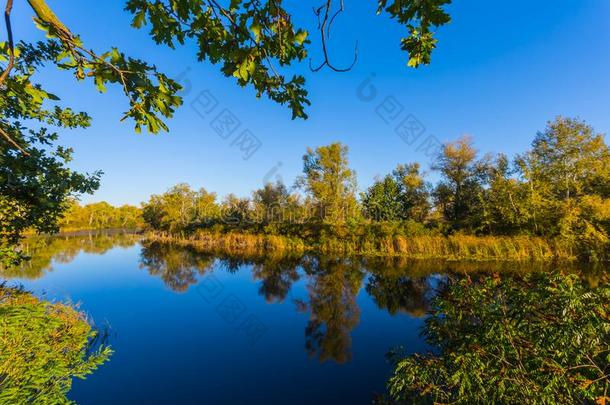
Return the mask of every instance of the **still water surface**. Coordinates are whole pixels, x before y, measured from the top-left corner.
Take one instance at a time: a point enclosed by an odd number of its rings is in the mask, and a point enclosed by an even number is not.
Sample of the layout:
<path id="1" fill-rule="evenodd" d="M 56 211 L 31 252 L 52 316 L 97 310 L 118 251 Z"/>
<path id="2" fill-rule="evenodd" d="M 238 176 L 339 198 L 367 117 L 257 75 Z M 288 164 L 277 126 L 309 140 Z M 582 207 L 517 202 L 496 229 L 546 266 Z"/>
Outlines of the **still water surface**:
<path id="1" fill-rule="evenodd" d="M 82 404 L 133 403 L 370 403 L 376 394 L 383 392 L 392 367 L 385 357 L 389 350 L 401 346 L 406 353 L 427 351 L 427 347 L 419 335 L 430 300 L 448 272 L 462 271 L 459 267 L 388 260 L 365 261 L 358 259 L 319 257 L 255 257 L 210 255 L 175 246 L 142 242 L 134 235 L 98 235 L 35 239 L 29 244 L 34 259 L 23 268 L 2 276 L 47 299 L 78 303 L 97 325 L 110 331 L 109 341 L 115 352 L 109 361 L 84 381 L 76 380 L 68 397 Z"/>

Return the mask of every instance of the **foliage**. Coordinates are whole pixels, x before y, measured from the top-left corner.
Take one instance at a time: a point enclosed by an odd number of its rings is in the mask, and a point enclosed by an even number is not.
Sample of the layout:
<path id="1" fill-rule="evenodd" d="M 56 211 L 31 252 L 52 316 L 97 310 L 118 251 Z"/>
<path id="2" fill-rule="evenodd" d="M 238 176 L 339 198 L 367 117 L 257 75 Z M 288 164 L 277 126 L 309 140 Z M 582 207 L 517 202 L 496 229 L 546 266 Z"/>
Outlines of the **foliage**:
<path id="1" fill-rule="evenodd" d="M 610 288 L 607 283 L 591 290 L 577 275 L 544 272 L 527 274 L 521 278 L 511 277 L 488 277 L 477 279 L 466 278 L 454 281 L 432 304 L 431 317 L 427 319 L 424 334 L 428 343 L 435 348 L 435 352 L 423 355 L 417 354 L 397 360 L 394 374 L 389 381 L 389 395 L 394 402 L 417 403 L 601 403 L 608 399 L 610 362 Z"/>
<path id="2" fill-rule="evenodd" d="M 398 20 L 401 24 L 406 25 L 409 35 L 401 40 L 401 49 L 409 53 L 408 67 L 417 67 L 421 65 L 426 65 L 430 63 L 432 51 L 436 48 L 437 41 L 434 37 L 434 33 L 430 28 L 437 27 L 447 24 L 451 21 L 450 15 L 445 11 L 443 7 L 451 3 L 451 0 L 419 0 L 413 1 L 391 0 L 378 0 L 378 13 L 384 10 L 389 14 L 391 18 Z"/>
<path id="3" fill-rule="evenodd" d="M 311 250 L 333 253 L 382 254 L 426 258 L 492 260 L 550 260 L 554 259 L 602 261 L 610 258 L 610 151 L 601 135 L 594 135 L 593 129 L 582 121 L 558 117 L 535 139 L 531 150 L 511 161 L 504 155 L 479 157 L 469 137 L 445 145 L 432 167 L 442 175 L 436 186 L 426 184 L 418 164 L 398 165 L 393 172 L 378 180 L 356 201 L 356 175 L 348 166 L 347 147 L 338 143 L 307 150 L 303 158 L 303 174 L 296 183 L 306 195 L 291 193 L 282 183 L 268 184 L 253 193 L 251 199 L 229 195 L 218 205 L 215 194 L 193 191 L 186 185 L 179 185 L 160 196 L 153 196 L 144 208 L 144 220 L 152 230 L 189 237 L 199 230 L 207 230 L 213 233 L 233 232 L 280 236 L 299 240 Z"/>
<path id="4" fill-rule="evenodd" d="M 86 48 L 79 37 L 71 32 L 59 19 L 43 0 L 27 0 L 35 15 L 34 22 L 47 36 L 43 42 L 14 44 L 10 20 L 12 1 L 7 2 L 5 17 L 9 42 L 0 43 L 0 61 L 7 63 L 0 77 L 0 131 L 3 141 L 0 145 L 1 170 L 0 177 L 0 260 L 3 264 L 16 263 L 23 258 L 16 248 L 24 232 L 30 228 L 38 232 L 54 232 L 58 230 L 58 221 L 69 205 L 69 200 L 79 194 L 92 192 L 98 188 L 101 171 L 88 175 L 78 173 L 68 168 L 67 164 L 71 159 L 72 150 L 56 144 L 59 137 L 56 129 L 83 128 L 90 126 L 90 117 L 85 113 L 61 106 L 59 98 L 34 82 L 34 76 L 45 66 L 54 65 L 61 70 L 71 72 L 78 81 L 90 79 L 102 93 L 108 84 L 116 84 L 121 88 L 129 102 L 129 107 L 122 119 L 133 118 L 138 133 L 143 125 L 152 133 L 168 129 L 161 117 L 171 117 L 175 108 L 181 104 L 181 99 L 175 95 L 179 88 L 178 84 L 143 61 L 127 57 L 115 48 L 101 54 Z"/>
<path id="5" fill-rule="evenodd" d="M 386 175 L 383 179 L 377 180 L 362 196 L 363 211 L 367 218 L 380 221 L 413 220 L 423 222 L 426 218 L 430 209 L 429 202 L 429 192 L 421 174 L 419 164 L 415 163 L 404 165 L 398 165 L 391 175 Z"/>
<path id="6" fill-rule="evenodd" d="M 331 223 L 340 223 L 344 222 L 356 213 L 357 205 L 355 194 L 356 190 L 356 173 L 348 167 L 348 147 L 337 142 L 326 146 L 319 147 L 314 150 L 309 148 L 303 158 L 303 177 L 297 181 L 310 195 L 314 203 L 318 219 Z"/>
<path id="7" fill-rule="evenodd" d="M 71 387 L 73 378 L 85 378 L 108 360 L 112 352 L 108 346 L 94 344 L 98 333 L 93 331 L 83 316 L 72 307 L 59 303 L 50 303 L 39 300 L 29 293 L 21 290 L 0 285 L 0 403 L 70 403 L 66 396 Z"/>
<path id="8" fill-rule="evenodd" d="M 221 206 L 223 217 L 223 222 L 232 227 L 239 228 L 244 227 L 249 225 L 252 219 L 251 203 L 248 198 L 241 198 L 231 193 L 223 199 Z"/>
<path id="9" fill-rule="evenodd" d="M 534 140 L 531 151 L 518 158 L 516 162 L 525 183 L 529 185 L 526 216 L 532 230 L 540 234 L 554 234 L 575 242 L 592 251 L 599 251 L 600 246 L 607 245 L 610 232 L 610 218 L 608 211 L 610 204 L 610 191 L 607 186 L 610 182 L 610 151 L 602 135 L 594 133 L 592 128 L 578 119 L 561 118 L 549 123 L 545 131 L 539 133 Z"/>
<path id="10" fill-rule="evenodd" d="M 184 45 L 186 40 L 193 40 L 197 45 L 197 57 L 200 61 L 207 60 L 214 64 L 221 63 L 224 76 L 234 77 L 240 86 L 251 85 L 256 90 L 257 98 L 263 94 L 279 104 L 288 104 L 292 112 L 293 118 L 307 118 L 304 109 L 309 103 L 304 85 L 305 81 L 304 76 L 296 75 L 289 79 L 279 74 L 274 65 L 285 66 L 304 59 L 307 54 L 304 46 L 309 43 L 307 31 L 294 27 L 290 15 L 284 8 L 281 1 L 250 1 L 234 0 L 226 7 L 215 1 L 203 1 L 199 0 L 183 1 L 171 0 L 167 1 L 129 0 L 125 9 L 133 14 L 132 26 L 140 28 L 148 24 L 150 28 L 150 34 L 157 44 L 164 44 L 174 48 L 177 44 Z"/>
<path id="11" fill-rule="evenodd" d="M 116 48 L 112 48 L 106 52 L 100 54 L 86 48 L 81 39 L 66 27 L 43 0 L 27 0 L 36 16 L 34 20 L 38 28 L 44 32 L 47 40 L 36 44 L 28 44 L 24 46 L 45 51 L 45 59 L 36 62 L 41 65 L 52 63 L 60 69 L 71 72 L 79 82 L 90 78 L 100 92 L 105 92 L 107 84 L 116 84 L 124 93 L 129 103 L 129 109 L 121 119 L 132 118 L 135 122 L 135 129 L 139 132 L 144 125 L 150 132 L 155 133 L 168 128 L 162 119 L 171 117 L 176 107 L 183 102 L 176 94 L 180 87 L 176 82 L 143 61 L 127 57 Z M 35 66 L 31 61 L 27 61 L 27 66 Z"/>
<path id="12" fill-rule="evenodd" d="M 162 195 L 155 195 L 151 196 L 149 202 L 144 205 L 143 210 L 143 219 L 154 229 L 172 232 L 184 232 L 189 227 L 198 226 L 202 226 L 209 223 L 220 216 L 220 208 L 216 202 L 216 193 L 209 193 L 203 188 L 197 192 L 192 190 L 187 184 L 180 184 L 175 186 Z"/>
<path id="13" fill-rule="evenodd" d="M 486 166 L 476 160 L 477 152 L 473 147 L 471 138 L 464 137 L 456 141 L 445 144 L 433 166 L 433 168 L 441 173 L 442 179 L 437 186 L 434 193 L 436 204 L 443 213 L 453 230 L 460 230 L 474 231 L 479 228 L 481 216 L 481 195 L 483 191 L 484 178 Z"/>
<path id="14" fill-rule="evenodd" d="M 119 207 L 115 207 L 106 202 L 102 202 L 89 204 L 83 206 L 76 201 L 74 201 L 62 218 L 59 225 L 63 231 L 74 230 L 116 229 L 136 229 L 143 226 L 142 212 L 139 208 L 129 205 L 124 205 Z"/>
<path id="15" fill-rule="evenodd" d="M 8 41 L 0 44 L 0 61 L 6 63 L 0 76 L 0 139 L 1 170 L 0 177 L 0 260 L 4 263 L 20 261 L 21 257 L 15 249 L 24 231 L 31 227 L 40 232 L 56 231 L 58 220 L 66 210 L 68 198 L 83 193 L 91 193 L 98 187 L 100 171 L 89 176 L 77 173 L 67 168 L 71 155 L 71 149 L 55 145 L 59 135 L 44 125 L 59 128 L 88 127 L 91 119 L 85 112 L 77 113 L 59 103 L 60 99 L 31 80 L 41 68 L 52 65 L 73 75 L 77 81 L 91 81 L 101 93 L 110 85 L 117 86 L 123 93 L 129 106 L 120 120 L 133 119 L 137 133 L 145 127 L 150 134 L 168 130 L 166 121 L 183 102 L 178 95 L 181 86 L 147 62 L 127 56 L 115 47 L 100 53 L 88 48 L 79 36 L 72 32 L 43 0 L 28 0 L 37 27 L 44 33 L 45 40 L 30 43 L 14 41 L 11 20 L 13 0 L 6 3 L 5 19 Z M 125 7 L 133 16 L 132 25 L 135 29 L 150 26 L 150 35 L 157 44 L 164 44 L 172 48 L 189 40 L 196 42 L 198 61 L 208 60 L 214 64 L 221 63 L 224 75 L 234 77 L 240 86 L 252 85 L 258 97 L 265 95 L 275 102 L 288 105 L 294 118 L 308 118 L 304 108 L 310 104 L 303 75 L 288 77 L 285 72 L 294 63 L 303 61 L 307 57 L 308 31 L 294 26 L 292 14 L 284 8 L 281 0 L 253 1 L 231 0 L 226 6 L 215 0 L 128 0 Z M 450 18 L 443 8 L 448 0 L 410 0 L 390 3 L 382 0 L 377 13 L 385 12 L 409 28 L 409 36 L 402 41 L 402 48 L 410 54 L 410 67 L 428 63 L 435 41 L 430 28 L 447 24 Z M 318 70 L 325 66 L 337 70 L 329 61 L 326 43 L 334 19 L 343 9 L 343 1 L 338 11 L 333 11 L 333 1 L 329 0 L 313 12 L 319 17 L 325 15 L 319 24 L 325 61 Z"/>
<path id="16" fill-rule="evenodd" d="M 263 188 L 254 191 L 252 198 L 253 209 L 256 219 L 266 225 L 278 221 L 284 220 L 288 210 L 297 202 L 289 192 L 286 186 L 282 182 L 278 181 L 274 184 L 270 183 L 265 184 Z"/>
<path id="17" fill-rule="evenodd" d="M 310 104 L 305 86 L 305 78 L 301 75 L 287 76 L 287 67 L 304 60 L 308 55 L 309 35 L 308 31 L 293 24 L 294 16 L 283 5 L 281 0 L 252 1 L 246 0 L 233 0 L 226 4 L 213 0 L 129 0 L 124 8 L 133 14 L 132 26 L 136 28 L 150 27 L 149 34 L 157 44 L 163 44 L 173 48 L 192 40 L 197 45 L 197 57 L 199 61 L 208 60 L 214 64 L 221 64 L 221 72 L 228 77 L 234 77 L 240 86 L 253 86 L 257 97 L 264 95 L 280 104 L 287 104 L 292 112 L 292 118 L 308 118 L 304 108 Z M 431 54 L 437 43 L 431 28 L 449 24 L 450 18 L 443 8 L 450 0 L 422 0 L 394 1 L 390 4 L 385 0 L 379 0 L 378 14 L 385 13 L 407 27 L 409 35 L 401 40 L 401 48 L 409 53 L 409 66 L 415 67 L 430 63 Z M 326 42 L 335 18 L 343 9 L 343 2 L 335 12 L 332 0 L 327 0 L 319 7 L 313 9 L 319 20 L 319 27 L 325 60 L 318 70 L 325 66 L 337 71 L 346 70 L 334 68 L 329 59 Z"/>
<path id="18" fill-rule="evenodd" d="M 26 230 L 32 229 L 38 232 L 53 232 L 58 230 L 58 222 L 72 197 L 80 193 L 90 193 L 98 188 L 100 171 L 89 175 L 75 172 L 67 166 L 71 159 L 72 150 L 56 144 L 58 133 L 46 127 L 65 128 L 87 127 L 91 119 L 84 113 L 78 113 L 69 108 L 54 106 L 45 107 L 43 103 L 58 100 L 56 96 L 47 92 L 30 80 L 32 76 L 46 61 L 55 57 L 61 50 L 54 44 L 39 44 L 35 46 L 21 44 L 15 49 L 14 74 L 5 80 L 5 89 L 0 96 L 0 131 L 8 141 L 0 143 L 0 264 L 17 263 L 23 256 L 15 248 Z M 1 44 L 0 59 L 6 61 L 10 52 L 6 44 Z M 23 126 L 23 121 L 39 123 L 35 128 L 28 129 Z"/>

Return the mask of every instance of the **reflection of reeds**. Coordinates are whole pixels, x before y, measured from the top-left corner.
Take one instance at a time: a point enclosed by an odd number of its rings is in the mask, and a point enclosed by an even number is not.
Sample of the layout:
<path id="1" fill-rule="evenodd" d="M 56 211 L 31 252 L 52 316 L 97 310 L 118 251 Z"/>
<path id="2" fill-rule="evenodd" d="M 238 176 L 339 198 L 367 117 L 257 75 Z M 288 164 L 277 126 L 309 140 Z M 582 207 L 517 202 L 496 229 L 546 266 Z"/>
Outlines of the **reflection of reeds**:
<path id="1" fill-rule="evenodd" d="M 338 254 L 372 256 L 391 256 L 418 259 L 437 259 L 453 261 L 462 260 L 491 261 L 573 261 L 577 259 L 570 246 L 555 240 L 546 240 L 538 237 L 522 236 L 509 237 L 487 236 L 482 237 L 461 235 L 445 236 L 420 235 L 407 237 L 398 235 L 375 238 L 364 236 L 348 236 L 344 238 L 332 237 L 323 237 L 310 243 L 298 238 L 274 235 L 235 233 L 216 233 L 200 231 L 186 238 L 179 238 L 161 234 L 148 234 L 149 239 L 164 240 L 197 247 L 212 252 L 216 251 L 254 253 L 291 252 L 297 253 L 312 252 L 327 254 Z"/>
<path id="2" fill-rule="evenodd" d="M 236 233 L 211 233 L 200 231 L 186 238 L 178 238 L 156 233 L 147 235 L 147 238 L 151 240 L 166 241 L 185 246 L 192 246 L 204 251 L 213 252 L 240 253 L 249 254 L 264 253 L 273 254 L 274 252 L 279 254 L 287 252 L 303 253 L 307 250 L 305 245 L 302 240 L 280 236 Z"/>

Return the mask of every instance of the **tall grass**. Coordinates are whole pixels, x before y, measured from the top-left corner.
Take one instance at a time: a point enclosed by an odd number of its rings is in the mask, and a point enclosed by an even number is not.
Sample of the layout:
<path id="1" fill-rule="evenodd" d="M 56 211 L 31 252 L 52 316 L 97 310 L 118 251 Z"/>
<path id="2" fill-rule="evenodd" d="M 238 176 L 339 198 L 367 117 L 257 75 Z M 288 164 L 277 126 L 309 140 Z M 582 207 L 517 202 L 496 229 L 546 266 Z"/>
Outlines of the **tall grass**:
<path id="1" fill-rule="evenodd" d="M 260 253 L 283 252 L 300 253 L 311 252 L 330 254 L 401 257 L 415 259 L 436 259 L 452 261 L 462 260 L 485 261 L 573 261 L 577 258 L 570 246 L 564 242 L 528 236 L 478 236 L 456 235 L 449 236 L 431 235 L 371 237 L 367 235 L 349 236 L 343 238 L 333 237 L 323 237 L 317 240 L 309 241 L 293 237 L 259 234 L 235 233 L 213 233 L 205 231 L 198 231 L 187 237 L 179 238 L 157 233 L 149 234 L 149 239 L 164 240 L 196 247 L 203 250 L 242 253 Z"/>
<path id="2" fill-rule="evenodd" d="M 208 232 L 200 230 L 187 237 L 178 237 L 162 233 L 149 233 L 146 237 L 150 240 L 164 241 L 186 246 L 191 246 L 203 251 L 228 253 L 233 254 L 287 253 L 303 253 L 308 250 L 302 240 L 288 237 L 273 235 L 255 234 L 239 233 L 235 232 L 225 233 Z"/>

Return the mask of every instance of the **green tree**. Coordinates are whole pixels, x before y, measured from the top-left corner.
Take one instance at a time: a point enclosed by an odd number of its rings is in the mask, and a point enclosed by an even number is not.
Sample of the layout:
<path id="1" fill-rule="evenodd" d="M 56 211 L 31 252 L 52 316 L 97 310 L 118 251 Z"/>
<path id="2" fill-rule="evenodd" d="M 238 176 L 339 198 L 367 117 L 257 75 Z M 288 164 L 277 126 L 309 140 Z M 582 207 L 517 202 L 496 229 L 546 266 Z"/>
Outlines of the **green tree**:
<path id="1" fill-rule="evenodd" d="M 265 224 L 289 220 L 289 210 L 291 202 L 291 196 L 286 186 L 278 180 L 275 184 L 271 183 L 267 183 L 264 187 L 253 192 L 252 198 L 254 214 L 258 220 Z"/>
<path id="2" fill-rule="evenodd" d="M 402 219 L 424 222 L 430 209 L 429 196 L 428 187 L 425 182 L 418 163 L 412 163 L 405 165 L 399 164 L 392 174 L 400 185 L 401 194 L 400 195 L 400 200 L 402 208 Z"/>
<path id="3" fill-rule="evenodd" d="M 143 208 L 143 217 L 146 223 L 150 225 L 153 229 L 165 231 L 172 233 L 183 233 L 195 222 L 196 214 L 196 192 L 192 190 L 188 184 L 181 183 L 175 186 L 170 189 L 162 195 L 152 195 Z"/>
<path id="4" fill-rule="evenodd" d="M 217 222 L 221 214 L 221 210 L 219 205 L 217 202 L 217 195 L 213 192 L 209 192 L 202 187 L 196 194 L 194 203 L 195 207 L 195 212 L 194 227 L 203 227 L 212 225 Z"/>
<path id="5" fill-rule="evenodd" d="M 252 219 L 251 202 L 248 198 L 241 198 L 232 193 L 225 197 L 221 204 L 222 214 L 222 222 L 230 226 L 241 228 L 246 227 L 251 224 Z"/>
<path id="6" fill-rule="evenodd" d="M 489 187 L 483 191 L 483 228 L 486 233 L 508 235 L 530 233 L 528 222 L 533 213 L 527 201 L 528 191 L 527 185 L 518 179 L 518 169 L 512 168 L 508 158 L 501 154 L 488 167 Z"/>
<path id="7" fill-rule="evenodd" d="M 400 185 L 392 175 L 386 175 L 381 179 L 377 179 L 373 184 L 362 196 L 362 201 L 363 211 L 366 217 L 372 220 L 381 221 L 394 221 L 400 219 L 402 215 L 402 206 L 401 202 Z"/>
<path id="8" fill-rule="evenodd" d="M 365 214 L 369 218 L 383 221 L 406 220 L 415 220 L 421 222 L 425 220 L 429 210 L 429 194 L 418 163 L 404 165 L 400 164 L 393 172 L 382 179 L 376 181 L 362 196 L 362 203 Z"/>
<path id="9" fill-rule="evenodd" d="M 123 117 L 135 120 L 137 131 L 144 125 L 151 133 L 167 128 L 160 117 L 172 117 L 174 108 L 182 103 L 176 95 L 179 85 L 142 61 L 127 57 L 114 48 L 104 53 L 97 53 L 85 47 L 80 38 L 66 27 L 43 0 L 27 0 L 35 16 L 34 22 L 44 33 L 47 39 L 36 43 L 14 42 L 10 19 L 13 1 L 7 0 L 5 18 L 8 41 L 0 44 L 0 61 L 6 64 L 0 76 L 0 134 L 2 138 L 0 145 L 0 158 L 2 163 L 0 209 L 0 253 L 2 262 L 16 261 L 21 257 L 16 247 L 24 231 L 30 227 L 39 232 L 52 232 L 57 230 L 57 223 L 68 206 L 68 201 L 77 194 L 93 192 L 98 186 L 100 173 L 85 175 L 70 170 L 66 165 L 71 159 L 71 149 L 57 145 L 58 136 L 57 129 L 88 127 L 91 119 L 86 113 L 74 111 L 60 105 L 59 98 L 34 81 L 36 74 L 45 66 L 54 65 L 62 70 L 71 72 L 78 81 L 90 79 L 101 92 L 110 84 L 117 84 L 127 96 L 130 107 Z"/>
<path id="10" fill-rule="evenodd" d="M 455 230 L 462 230 L 473 231 L 479 228 L 482 214 L 481 199 L 487 167 L 485 163 L 477 160 L 477 152 L 473 146 L 471 137 L 464 137 L 456 141 L 445 144 L 432 168 L 441 173 L 442 179 L 436 187 L 435 194 L 436 204 L 443 213 L 451 228 Z"/>
<path id="11" fill-rule="evenodd" d="M 334 143 L 330 145 L 319 147 L 314 150 L 308 148 L 307 152 L 303 157 L 303 170 L 304 176 L 298 179 L 297 183 L 305 188 L 314 201 L 318 219 L 332 223 L 341 223 L 356 215 L 357 202 L 355 197 L 356 187 L 356 173 L 348 167 L 348 147 L 339 143 Z"/>
<path id="12" fill-rule="evenodd" d="M 577 119 L 559 117 L 547 125 L 545 131 L 538 133 L 532 145 L 532 150 L 517 158 L 517 164 L 523 180 L 528 186 L 528 203 L 532 210 L 530 226 L 536 233 L 549 236 L 559 236 L 566 240 L 583 244 L 595 251 L 608 244 L 609 225 L 610 195 L 608 188 L 609 182 L 610 150 L 602 135 L 595 133 L 592 127 Z"/>
<path id="13" fill-rule="evenodd" d="M 4 87 L 0 95 L 0 163 L 0 262 L 5 264 L 18 262 L 24 257 L 17 248 L 24 232 L 30 228 L 38 232 L 54 232 L 58 230 L 58 221 L 69 206 L 72 198 L 81 193 L 90 193 L 97 189 L 101 172 L 96 172 L 90 175 L 75 172 L 66 165 L 71 161 L 72 150 L 56 144 L 59 136 L 55 129 L 85 128 L 90 125 L 90 118 L 84 113 L 78 113 L 69 108 L 62 108 L 57 105 L 45 107 L 42 102 L 57 100 L 56 96 L 52 95 L 30 80 L 38 68 L 58 50 L 52 47 L 37 47 L 22 45 L 12 51 L 6 44 L 0 44 L 0 61 L 8 61 L 8 53 L 14 56 L 11 63 L 13 75 L 9 77 L 3 75 L 0 85 Z M 23 122 L 37 122 L 33 129 L 25 128 Z"/>
<path id="14" fill-rule="evenodd" d="M 211 193 L 202 188 L 198 191 L 193 191 L 189 185 L 183 183 L 173 187 L 163 194 L 151 196 L 148 202 L 143 205 L 142 216 L 145 223 L 153 229 L 173 233 L 182 233 L 190 231 L 196 228 L 209 226 L 219 221 L 221 214 L 221 208 L 216 201 L 217 197 L 215 193 Z"/>
<path id="15" fill-rule="evenodd" d="M 94 203 L 82 206 L 75 199 L 58 224 L 62 230 L 76 230 L 84 229 L 88 230 L 99 229 L 136 229 L 143 225 L 141 208 L 129 205 L 124 205 L 119 207 L 115 207 L 105 202 Z"/>

